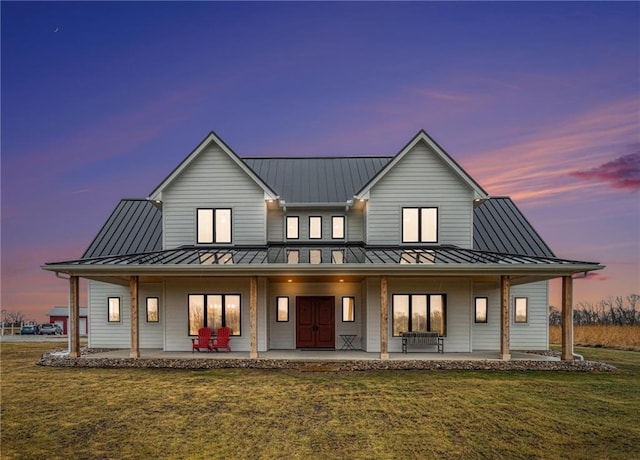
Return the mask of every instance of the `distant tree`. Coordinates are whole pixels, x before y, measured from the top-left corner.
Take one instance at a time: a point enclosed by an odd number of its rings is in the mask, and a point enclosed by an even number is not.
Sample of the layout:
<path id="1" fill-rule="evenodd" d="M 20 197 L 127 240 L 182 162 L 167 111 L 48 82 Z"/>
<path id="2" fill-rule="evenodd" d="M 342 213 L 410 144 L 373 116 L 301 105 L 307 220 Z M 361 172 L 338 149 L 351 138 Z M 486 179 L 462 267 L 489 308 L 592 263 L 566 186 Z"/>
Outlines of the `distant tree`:
<path id="1" fill-rule="evenodd" d="M 633 325 L 640 324 L 640 295 L 636 294 L 631 294 L 625 297 L 621 296 L 614 297 L 610 296 L 595 303 L 585 301 L 581 301 L 574 307 L 573 314 L 573 323 L 577 325 Z M 549 306 L 549 325 L 558 326 L 562 324 L 561 311 L 557 307 Z"/>
<path id="2" fill-rule="evenodd" d="M 2 318 L 5 325 L 9 327 L 13 326 L 16 327 L 20 326 L 26 320 L 26 316 L 23 312 L 19 311 L 8 311 L 4 310 L 2 313 Z"/>

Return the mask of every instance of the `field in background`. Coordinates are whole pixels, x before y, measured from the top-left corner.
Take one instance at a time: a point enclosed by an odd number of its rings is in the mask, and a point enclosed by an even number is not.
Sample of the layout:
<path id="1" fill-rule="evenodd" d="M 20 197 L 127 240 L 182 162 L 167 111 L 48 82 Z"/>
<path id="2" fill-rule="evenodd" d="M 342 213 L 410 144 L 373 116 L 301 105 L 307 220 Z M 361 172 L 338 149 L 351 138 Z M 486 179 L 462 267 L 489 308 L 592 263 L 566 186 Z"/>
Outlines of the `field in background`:
<path id="1" fill-rule="evenodd" d="M 620 370 L 608 373 L 451 371 L 396 371 L 329 373 L 245 369 L 196 371 L 149 369 L 81 369 L 40 367 L 34 364 L 41 354 L 56 346 L 50 343 L 2 343 L 1 400 L 2 440 L 0 458 L 123 458 L 354 458 L 499 458 L 628 459 L 640 452 L 640 427 L 637 422 L 637 404 L 640 397 L 640 353 L 590 348 L 576 349 L 588 359 L 610 362 Z"/>
<path id="2" fill-rule="evenodd" d="M 640 325 L 630 326 L 604 325 L 592 325 L 586 326 L 574 325 L 574 344 L 577 346 L 602 347 L 624 350 L 631 350 L 640 351 Z M 561 344 L 561 326 L 550 326 L 549 330 L 550 344 Z"/>

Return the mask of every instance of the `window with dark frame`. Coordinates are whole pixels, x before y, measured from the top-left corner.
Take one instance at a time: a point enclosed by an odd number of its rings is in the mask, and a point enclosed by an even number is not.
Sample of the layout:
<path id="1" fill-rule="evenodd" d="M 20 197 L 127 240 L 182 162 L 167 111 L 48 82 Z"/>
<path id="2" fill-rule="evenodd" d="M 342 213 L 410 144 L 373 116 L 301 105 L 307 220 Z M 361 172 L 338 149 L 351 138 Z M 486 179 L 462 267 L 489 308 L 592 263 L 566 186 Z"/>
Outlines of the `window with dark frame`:
<path id="1" fill-rule="evenodd" d="M 231 330 L 231 336 L 241 336 L 241 294 L 188 294 L 188 331 L 190 336 L 197 335 L 200 328 L 204 327 L 208 327 L 212 329 L 213 333 L 220 327 L 229 327 Z"/>
<path id="2" fill-rule="evenodd" d="M 197 244 L 223 244 L 232 242 L 232 210 L 229 208 L 198 208 L 196 217 L 197 237 Z"/>
<path id="3" fill-rule="evenodd" d="M 299 216 L 286 216 L 286 239 L 299 239 Z"/>
<path id="4" fill-rule="evenodd" d="M 289 322 L 289 297 L 283 296 L 278 296 L 276 299 L 276 322 Z"/>
<path id="5" fill-rule="evenodd" d="M 392 326 L 393 336 L 401 336 L 405 332 L 438 332 L 440 336 L 446 336 L 446 294 L 392 294 Z"/>
<path id="6" fill-rule="evenodd" d="M 402 243 L 438 243 L 438 207 L 406 207 L 402 209 Z"/>
<path id="7" fill-rule="evenodd" d="M 488 297 L 476 297 L 474 302 L 475 306 L 475 310 L 474 317 L 475 323 L 488 323 Z"/>
<path id="8" fill-rule="evenodd" d="M 528 297 L 514 297 L 514 323 L 528 323 Z"/>
<path id="9" fill-rule="evenodd" d="M 322 239 L 322 216 L 310 216 L 309 219 L 309 239 Z"/>
<path id="10" fill-rule="evenodd" d="M 320 249 L 310 249 L 309 252 L 309 263 L 314 264 L 321 264 L 322 262 L 322 250 Z"/>
<path id="11" fill-rule="evenodd" d="M 146 322 L 152 323 L 159 322 L 159 297 L 146 297 Z"/>
<path id="12" fill-rule="evenodd" d="M 345 239 L 345 216 L 332 216 L 332 239 Z"/>
<path id="13" fill-rule="evenodd" d="M 120 297 L 108 297 L 108 322 L 121 322 L 121 301 Z"/>
<path id="14" fill-rule="evenodd" d="M 342 322 L 355 322 L 355 297 L 350 296 L 342 297 Z"/>

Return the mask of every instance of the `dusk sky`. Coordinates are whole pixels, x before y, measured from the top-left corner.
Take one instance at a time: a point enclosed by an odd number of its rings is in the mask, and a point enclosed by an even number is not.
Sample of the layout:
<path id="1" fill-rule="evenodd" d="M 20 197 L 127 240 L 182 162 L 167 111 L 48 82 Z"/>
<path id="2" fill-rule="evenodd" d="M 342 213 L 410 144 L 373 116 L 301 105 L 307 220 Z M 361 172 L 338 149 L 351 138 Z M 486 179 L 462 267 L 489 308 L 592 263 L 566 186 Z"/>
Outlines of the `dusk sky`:
<path id="1" fill-rule="evenodd" d="M 604 297 L 640 293 L 640 10 L 639 2 L 501 3 L 153 3 L 18 3 L 1 2 L 1 232 L 1 309 L 26 313 L 28 318 L 44 322 L 51 306 L 67 304 L 69 283 L 40 268 L 43 263 L 79 258 L 121 198 L 145 198 L 212 129 L 240 156 L 394 155 L 423 128 L 493 196 L 510 195 L 559 258 L 601 262 L 608 268 L 574 283 L 574 301 L 596 302 Z M 550 304 L 560 305 L 558 282 L 552 283 Z"/>

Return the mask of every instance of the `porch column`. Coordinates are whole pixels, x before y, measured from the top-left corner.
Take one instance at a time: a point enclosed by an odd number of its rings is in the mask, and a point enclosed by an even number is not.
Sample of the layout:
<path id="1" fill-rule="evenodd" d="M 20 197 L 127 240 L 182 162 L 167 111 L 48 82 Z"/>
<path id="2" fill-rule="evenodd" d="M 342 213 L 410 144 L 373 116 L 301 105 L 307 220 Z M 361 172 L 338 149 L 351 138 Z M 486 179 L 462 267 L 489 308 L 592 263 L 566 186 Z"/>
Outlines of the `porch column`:
<path id="1" fill-rule="evenodd" d="M 572 276 L 562 276 L 562 341 L 561 360 L 573 360 L 573 322 L 572 293 Z"/>
<path id="2" fill-rule="evenodd" d="M 509 313 L 510 295 L 510 276 L 502 275 L 500 279 L 501 287 L 501 326 L 500 330 L 501 334 L 500 345 L 500 359 L 508 361 L 511 357 L 510 352 L 510 329 L 509 331 L 510 323 Z"/>
<path id="3" fill-rule="evenodd" d="M 257 289 L 258 291 L 257 284 L 258 284 L 256 275 L 250 278 L 250 355 L 250 359 L 258 359 L 257 342 Z"/>
<path id="4" fill-rule="evenodd" d="M 70 339 L 70 351 L 69 356 L 76 358 L 80 356 L 79 324 L 79 276 L 70 276 L 70 294 L 69 317 L 68 332 Z"/>
<path id="5" fill-rule="evenodd" d="M 139 343 L 139 278 L 136 276 L 130 276 L 130 300 L 131 316 L 130 320 L 131 326 L 131 342 L 130 357 L 135 358 L 140 358 Z"/>
<path id="6" fill-rule="evenodd" d="M 388 347 L 388 283 L 387 276 L 381 276 L 380 295 L 380 359 L 385 360 L 389 358 Z"/>

